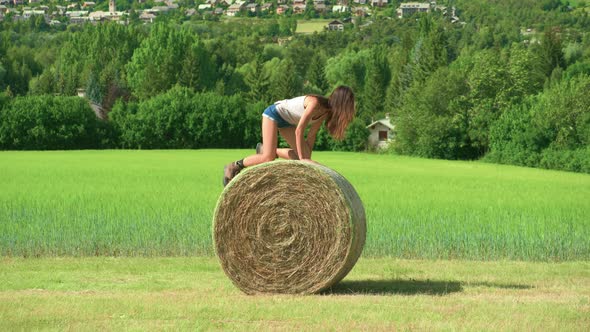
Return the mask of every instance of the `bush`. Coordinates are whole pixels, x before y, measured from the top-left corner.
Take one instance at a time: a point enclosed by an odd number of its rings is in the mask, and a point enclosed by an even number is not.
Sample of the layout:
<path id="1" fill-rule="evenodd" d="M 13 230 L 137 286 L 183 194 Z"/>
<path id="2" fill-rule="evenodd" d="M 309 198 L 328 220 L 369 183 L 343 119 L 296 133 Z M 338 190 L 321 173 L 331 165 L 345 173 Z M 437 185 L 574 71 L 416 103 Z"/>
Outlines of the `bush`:
<path id="1" fill-rule="evenodd" d="M 590 86 L 590 77 L 586 75 L 580 75 L 571 80 L 561 82 L 547 90 L 542 94 L 527 99 L 518 107 L 513 106 L 506 109 L 497 121 L 492 126 L 490 136 L 490 144 L 491 150 L 486 157 L 487 161 L 580 172 L 590 173 L 590 111 L 590 97 L 588 93 Z"/>
<path id="2" fill-rule="evenodd" d="M 543 151 L 539 164 L 539 166 L 543 168 L 579 172 L 590 173 L 590 147 L 573 150 L 565 150 L 547 149 Z"/>
<path id="3" fill-rule="evenodd" d="M 253 147 L 260 138 L 260 132 L 261 114 L 264 106 L 260 103 L 245 106 L 243 99 L 239 95 L 229 96 L 223 96 L 212 93 L 195 93 L 190 89 L 176 86 L 165 93 L 139 103 L 128 103 L 118 102 L 114 107 L 110 115 L 111 120 L 119 137 L 120 146 L 124 148 L 164 149 L 211 148 L 234 148 Z"/>
<path id="4" fill-rule="evenodd" d="M 355 118 L 349 125 L 346 131 L 345 137 L 342 141 L 338 141 L 332 138 L 325 127 L 325 125 L 322 126 L 317 135 L 314 150 L 325 151 L 363 151 L 367 149 L 367 141 L 370 134 L 364 122 L 360 118 Z"/>
<path id="5" fill-rule="evenodd" d="M 3 109 L 0 118 L 0 148 L 7 150 L 49 150 L 88 149 L 101 148 L 103 143 L 107 143 L 103 136 L 109 132 L 108 124 L 102 123 L 97 118 L 86 100 L 76 97 L 63 97 L 45 95 L 41 96 L 33 96 L 17 97 Z"/>

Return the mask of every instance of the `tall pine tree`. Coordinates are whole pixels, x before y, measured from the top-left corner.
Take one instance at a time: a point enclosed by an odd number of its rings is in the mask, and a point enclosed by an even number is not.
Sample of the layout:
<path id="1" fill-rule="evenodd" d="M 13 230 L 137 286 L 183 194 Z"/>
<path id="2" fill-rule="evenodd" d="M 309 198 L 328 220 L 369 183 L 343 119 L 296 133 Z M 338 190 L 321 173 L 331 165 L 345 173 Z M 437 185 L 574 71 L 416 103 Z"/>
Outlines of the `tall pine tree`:
<path id="1" fill-rule="evenodd" d="M 248 101 L 255 102 L 261 101 L 270 102 L 269 93 L 270 80 L 270 76 L 268 72 L 264 69 L 264 62 L 260 54 L 252 63 L 252 67 L 250 71 L 247 72 L 244 79 L 248 89 L 247 97 Z"/>
<path id="2" fill-rule="evenodd" d="M 296 73 L 295 65 L 290 59 L 286 59 L 281 62 L 279 70 L 280 75 L 275 75 L 271 89 L 273 98 L 277 100 L 295 97 L 297 95 L 301 92 L 301 86 L 300 81 Z"/>
<path id="3" fill-rule="evenodd" d="M 312 57 L 307 74 L 307 78 L 310 84 L 321 90 L 322 93 L 326 93 L 329 87 L 325 72 L 325 67 L 326 59 L 324 53 L 317 53 Z"/>
<path id="4" fill-rule="evenodd" d="M 363 102 L 361 112 L 359 115 L 362 119 L 368 120 L 373 116 L 379 113 L 383 113 L 385 104 L 386 89 L 391 78 L 391 72 L 387 56 L 386 47 L 378 46 L 371 49 L 370 59 L 368 63 L 363 96 Z"/>

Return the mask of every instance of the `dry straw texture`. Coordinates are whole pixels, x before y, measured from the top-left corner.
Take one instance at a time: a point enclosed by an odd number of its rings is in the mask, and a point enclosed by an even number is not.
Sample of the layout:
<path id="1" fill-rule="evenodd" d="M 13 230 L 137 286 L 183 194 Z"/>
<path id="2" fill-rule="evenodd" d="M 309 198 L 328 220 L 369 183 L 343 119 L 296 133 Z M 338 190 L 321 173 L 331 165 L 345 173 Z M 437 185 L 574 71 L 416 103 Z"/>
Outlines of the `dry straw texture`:
<path id="1" fill-rule="evenodd" d="M 215 248 L 224 271 L 237 287 L 249 294 L 266 293 L 287 293 L 306 294 L 318 292 L 337 283 L 351 270 L 362 252 L 366 233 L 365 212 L 360 198 L 350 183 L 336 172 L 324 166 L 294 161 L 278 161 L 247 168 L 226 186 L 218 201 L 213 222 Z"/>

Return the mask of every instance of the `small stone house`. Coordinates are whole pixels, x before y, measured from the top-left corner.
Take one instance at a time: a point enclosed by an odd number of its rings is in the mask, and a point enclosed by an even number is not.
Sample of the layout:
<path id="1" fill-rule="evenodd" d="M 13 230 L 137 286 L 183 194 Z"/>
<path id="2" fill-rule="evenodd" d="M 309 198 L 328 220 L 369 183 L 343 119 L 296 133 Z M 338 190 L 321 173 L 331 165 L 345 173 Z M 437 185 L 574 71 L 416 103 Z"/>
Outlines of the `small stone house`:
<path id="1" fill-rule="evenodd" d="M 139 19 L 145 23 L 154 23 L 152 22 L 156 19 L 156 15 L 152 14 L 153 13 L 145 12 L 145 11 L 140 14 Z"/>
<path id="2" fill-rule="evenodd" d="M 307 7 L 307 5 L 304 1 L 296 0 L 295 0 L 292 7 L 293 9 L 293 13 L 295 14 L 299 14 L 304 13 Z"/>
<path id="3" fill-rule="evenodd" d="M 399 8 L 397 10 L 398 18 L 402 18 L 407 17 L 417 12 L 426 12 L 426 13 L 430 11 L 430 3 L 408 2 L 410 3 L 401 3 Z"/>
<path id="4" fill-rule="evenodd" d="M 332 7 L 332 12 L 337 13 L 344 13 L 350 11 L 350 7 L 349 7 L 346 5 L 336 5 Z"/>
<path id="5" fill-rule="evenodd" d="M 371 6 L 376 7 L 383 7 L 387 5 L 388 3 L 388 1 L 386 0 L 370 0 L 370 2 Z"/>
<path id="6" fill-rule="evenodd" d="M 260 11 L 260 6 L 256 3 L 251 3 L 246 5 L 246 10 L 247 10 L 253 13 L 256 13 Z"/>
<path id="7" fill-rule="evenodd" d="M 264 3 L 261 8 L 262 11 L 269 11 L 272 7 L 273 4 L 269 2 L 265 3 Z"/>
<path id="8" fill-rule="evenodd" d="M 366 127 L 370 132 L 368 139 L 368 143 L 369 147 L 375 148 L 379 149 L 386 148 L 394 137 L 395 126 L 391 124 L 390 119 L 388 113 L 385 118 L 380 120 L 375 121 Z"/>
<path id="9" fill-rule="evenodd" d="M 276 10 L 276 14 L 279 15 L 281 15 L 285 13 L 289 8 L 289 6 L 285 5 L 279 5 Z"/>
<path id="10" fill-rule="evenodd" d="M 331 31 L 343 31 L 344 29 L 344 25 L 341 21 L 337 20 L 334 20 L 327 25 L 327 29 Z"/>
<path id="11" fill-rule="evenodd" d="M 237 2 L 233 4 L 227 9 L 226 14 L 228 16 L 235 16 L 240 12 L 245 9 L 245 3 L 243 2 Z"/>
<path id="12" fill-rule="evenodd" d="M 319 13 L 325 13 L 327 10 L 327 8 L 325 4 L 323 3 L 315 3 L 314 6 L 315 11 Z"/>
<path id="13" fill-rule="evenodd" d="M 359 6 L 355 7 L 353 12 L 354 16 L 360 17 L 364 17 L 368 16 L 369 12 L 368 8 L 365 6 Z"/>

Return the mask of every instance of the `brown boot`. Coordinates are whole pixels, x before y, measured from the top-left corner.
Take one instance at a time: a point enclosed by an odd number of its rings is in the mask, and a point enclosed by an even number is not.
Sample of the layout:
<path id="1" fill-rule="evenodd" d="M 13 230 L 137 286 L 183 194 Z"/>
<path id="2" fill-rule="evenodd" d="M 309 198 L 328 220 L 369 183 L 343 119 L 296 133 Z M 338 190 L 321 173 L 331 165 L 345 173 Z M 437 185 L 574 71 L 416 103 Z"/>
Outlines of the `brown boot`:
<path id="1" fill-rule="evenodd" d="M 234 162 L 232 162 L 224 167 L 224 173 L 223 182 L 224 188 L 241 170 L 241 168 Z"/>

